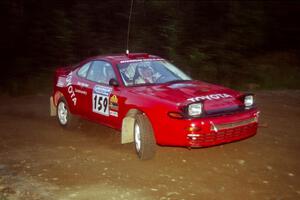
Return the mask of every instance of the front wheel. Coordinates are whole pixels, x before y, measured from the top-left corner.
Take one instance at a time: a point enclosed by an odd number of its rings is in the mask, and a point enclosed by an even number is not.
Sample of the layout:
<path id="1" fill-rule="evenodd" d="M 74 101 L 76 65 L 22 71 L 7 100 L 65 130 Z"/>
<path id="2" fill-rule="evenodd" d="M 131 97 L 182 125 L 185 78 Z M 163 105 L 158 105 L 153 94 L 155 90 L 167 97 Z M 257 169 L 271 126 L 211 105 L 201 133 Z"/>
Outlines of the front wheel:
<path id="1" fill-rule="evenodd" d="M 138 156 L 141 160 L 145 160 L 153 158 L 155 154 L 156 150 L 156 142 L 154 136 L 152 127 L 150 122 L 146 116 L 142 114 L 138 114 L 135 118 L 134 131 L 134 138 L 135 148 Z"/>

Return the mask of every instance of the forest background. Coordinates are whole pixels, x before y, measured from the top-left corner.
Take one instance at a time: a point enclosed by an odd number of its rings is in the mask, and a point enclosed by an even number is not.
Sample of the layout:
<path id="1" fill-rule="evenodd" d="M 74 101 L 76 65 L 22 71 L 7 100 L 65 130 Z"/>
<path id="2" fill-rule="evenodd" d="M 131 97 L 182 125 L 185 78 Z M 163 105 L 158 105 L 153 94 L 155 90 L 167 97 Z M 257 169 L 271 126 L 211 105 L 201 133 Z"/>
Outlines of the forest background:
<path id="1" fill-rule="evenodd" d="M 300 1 L 222 1 L 218 0 L 202 1 L 193 0 L 181 1 L 134 0 L 129 41 L 129 48 L 131 52 L 145 52 L 158 55 L 169 60 L 194 78 L 243 90 L 270 89 L 300 89 L 300 28 L 299 24 L 300 14 Z M 19 95 L 44 91 L 51 92 L 53 73 L 58 66 L 74 64 L 88 57 L 102 54 L 125 53 L 127 38 L 127 29 L 131 0 L 87 0 L 83 1 L 77 0 L 52 1 L 40 0 L 1 0 L 0 7 L 1 35 L 0 33 L 1 63 L 2 77 L 0 81 L 0 92 L 12 95 Z"/>

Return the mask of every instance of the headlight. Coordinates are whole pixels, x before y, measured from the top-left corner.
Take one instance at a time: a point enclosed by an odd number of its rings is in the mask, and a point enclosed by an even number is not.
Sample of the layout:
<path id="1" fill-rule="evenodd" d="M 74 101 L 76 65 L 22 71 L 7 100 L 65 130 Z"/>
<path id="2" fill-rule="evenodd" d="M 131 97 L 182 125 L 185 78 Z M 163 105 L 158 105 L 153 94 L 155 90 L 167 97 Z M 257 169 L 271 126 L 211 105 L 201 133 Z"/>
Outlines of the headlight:
<path id="1" fill-rule="evenodd" d="M 248 95 L 244 97 L 244 105 L 247 107 L 252 106 L 254 104 L 254 100 L 253 95 Z"/>
<path id="2" fill-rule="evenodd" d="M 188 107 L 188 115 L 191 116 L 198 116 L 202 114 L 202 110 L 203 104 L 201 103 L 192 103 L 194 104 L 190 104 Z"/>

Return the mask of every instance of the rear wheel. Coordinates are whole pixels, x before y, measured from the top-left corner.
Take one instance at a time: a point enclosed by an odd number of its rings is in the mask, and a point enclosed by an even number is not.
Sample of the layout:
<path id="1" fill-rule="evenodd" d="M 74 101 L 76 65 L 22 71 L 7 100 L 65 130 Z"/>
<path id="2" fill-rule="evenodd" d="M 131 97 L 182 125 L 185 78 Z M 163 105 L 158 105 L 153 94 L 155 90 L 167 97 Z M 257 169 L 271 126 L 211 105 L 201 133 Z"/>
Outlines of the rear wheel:
<path id="1" fill-rule="evenodd" d="M 145 160 L 153 158 L 155 154 L 156 150 L 156 142 L 154 136 L 152 127 L 150 122 L 146 116 L 142 114 L 138 114 L 135 118 L 134 131 L 134 138 L 135 148 L 138 156 L 141 160 Z"/>
<path id="2" fill-rule="evenodd" d="M 65 99 L 63 97 L 59 99 L 57 106 L 57 117 L 59 124 L 63 127 L 73 127 L 75 123 L 73 122 L 75 121 L 73 116 L 70 111 L 67 103 Z"/>

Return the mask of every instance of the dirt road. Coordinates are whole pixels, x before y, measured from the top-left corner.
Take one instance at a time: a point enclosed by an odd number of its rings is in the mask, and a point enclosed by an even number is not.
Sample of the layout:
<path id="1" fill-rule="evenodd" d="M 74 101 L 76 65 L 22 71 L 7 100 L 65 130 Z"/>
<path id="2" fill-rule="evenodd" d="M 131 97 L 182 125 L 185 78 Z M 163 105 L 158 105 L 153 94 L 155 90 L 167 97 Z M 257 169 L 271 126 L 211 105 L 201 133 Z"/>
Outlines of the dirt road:
<path id="1" fill-rule="evenodd" d="M 164 147 L 158 147 L 157 155 L 153 160 L 145 161 L 139 161 L 134 152 L 133 144 L 121 145 L 119 133 L 112 129 L 88 122 L 82 122 L 76 130 L 71 131 L 60 128 L 55 118 L 50 118 L 48 114 L 48 95 L 41 95 L 18 97 L 1 96 L 0 103 L 0 200 L 16 199 L 21 200 L 47 199 L 54 200 L 135 199 L 161 199 L 198 199 L 238 199 L 271 199 L 300 199 L 300 96 L 300 91 L 282 91 L 278 92 L 262 91 L 257 94 L 257 102 L 262 112 L 260 121 L 261 125 L 257 135 L 244 141 L 209 148 L 188 150 L 184 148 Z"/>

